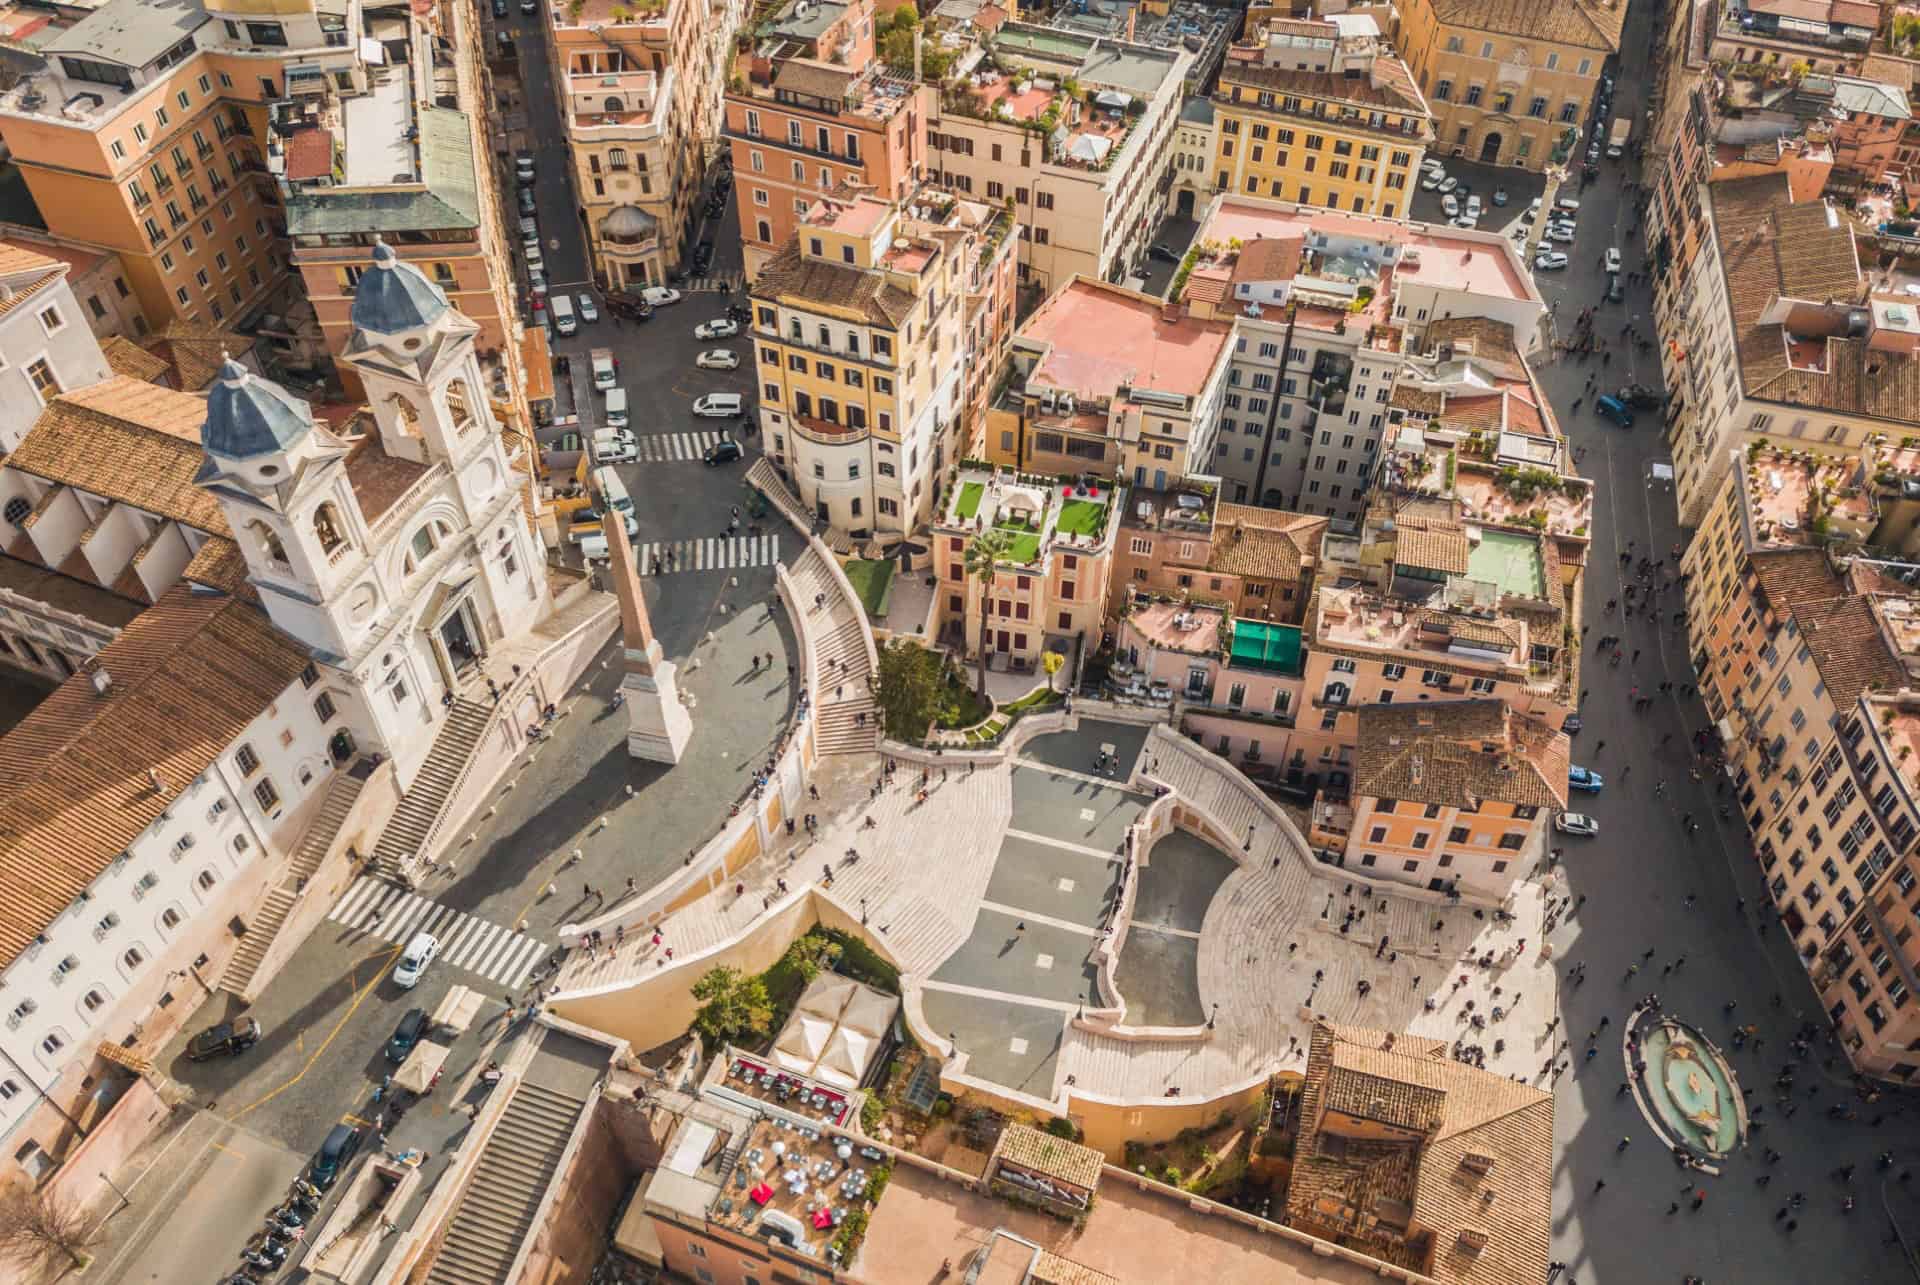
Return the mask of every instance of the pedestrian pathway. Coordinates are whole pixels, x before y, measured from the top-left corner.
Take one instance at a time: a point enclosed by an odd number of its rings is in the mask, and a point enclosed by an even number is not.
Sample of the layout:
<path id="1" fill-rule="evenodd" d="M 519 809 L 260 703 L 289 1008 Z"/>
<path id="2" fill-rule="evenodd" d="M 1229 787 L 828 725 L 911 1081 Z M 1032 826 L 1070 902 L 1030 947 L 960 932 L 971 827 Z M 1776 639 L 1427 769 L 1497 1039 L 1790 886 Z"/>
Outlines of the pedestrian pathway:
<path id="1" fill-rule="evenodd" d="M 730 272 L 692 278 L 680 287 L 685 292 L 703 291 L 732 292 L 739 289 L 744 279 L 744 273 Z"/>
<path id="2" fill-rule="evenodd" d="M 639 546 L 639 572 L 643 575 L 719 570 L 773 565 L 779 561 L 779 537 L 775 534 L 648 542 Z"/>
<path id="3" fill-rule="evenodd" d="M 516 990 L 533 966 L 553 950 L 550 944 L 417 895 L 383 879 L 361 875 L 342 897 L 327 919 L 399 944 L 420 930 L 432 933 L 442 944 L 436 963 L 456 967 Z"/>
<path id="4" fill-rule="evenodd" d="M 706 450 L 728 439 L 728 434 L 716 431 L 686 431 L 665 433 L 645 434 L 637 436 L 638 461 L 646 463 L 663 462 L 680 462 L 701 460 Z"/>

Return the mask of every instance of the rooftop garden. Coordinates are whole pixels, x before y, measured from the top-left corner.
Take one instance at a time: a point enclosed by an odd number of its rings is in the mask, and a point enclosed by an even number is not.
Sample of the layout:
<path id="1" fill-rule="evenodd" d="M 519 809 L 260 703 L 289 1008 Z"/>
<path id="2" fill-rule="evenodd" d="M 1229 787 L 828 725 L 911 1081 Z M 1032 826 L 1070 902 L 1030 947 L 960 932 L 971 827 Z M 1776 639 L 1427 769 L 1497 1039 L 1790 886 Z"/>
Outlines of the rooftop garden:
<path id="1" fill-rule="evenodd" d="M 972 521 L 977 515 L 981 501 L 985 493 L 985 483 L 977 481 L 967 481 L 961 486 L 955 508 L 955 517 L 962 521 Z"/>
<path id="2" fill-rule="evenodd" d="M 1105 530 L 1109 502 L 1104 499 L 1099 500 L 1075 498 L 1063 501 L 1056 524 L 1056 530 L 1069 535 L 1098 538 Z"/>

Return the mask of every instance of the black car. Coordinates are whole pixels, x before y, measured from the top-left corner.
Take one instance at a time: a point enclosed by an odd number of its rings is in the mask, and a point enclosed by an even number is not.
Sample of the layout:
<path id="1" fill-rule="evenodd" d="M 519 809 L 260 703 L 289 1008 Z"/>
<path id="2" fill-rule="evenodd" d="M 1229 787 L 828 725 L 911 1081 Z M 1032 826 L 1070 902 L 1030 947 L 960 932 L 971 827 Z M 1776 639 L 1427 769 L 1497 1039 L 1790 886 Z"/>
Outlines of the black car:
<path id="1" fill-rule="evenodd" d="M 691 258 L 692 270 L 697 274 L 705 273 L 711 265 L 715 247 L 711 241 L 702 241 L 696 247 Z"/>
<path id="2" fill-rule="evenodd" d="M 508 17 L 508 5 L 507 0 L 493 0 L 492 8 L 493 14 L 496 19 L 504 19 Z"/>
<path id="3" fill-rule="evenodd" d="M 722 170 L 717 176 L 714 186 L 715 191 L 723 195 L 729 192 L 733 182 L 730 170 Z"/>
<path id="4" fill-rule="evenodd" d="M 309 1168 L 310 1182 L 324 1191 L 331 1188 L 357 1153 L 363 1139 L 363 1130 L 353 1126 L 340 1124 L 331 1129 Z"/>
<path id="5" fill-rule="evenodd" d="M 186 1055 L 190 1061 L 198 1062 L 221 1056 L 236 1055 L 247 1050 L 259 1041 L 261 1030 L 259 1023 L 251 1017 L 243 1017 L 233 1022 L 220 1024 L 207 1028 L 193 1037 L 187 1045 Z"/>
<path id="6" fill-rule="evenodd" d="M 428 1025 L 427 1015 L 422 1008 L 412 1008 L 404 1015 L 388 1043 L 386 1050 L 387 1059 L 394 1064 L 402 1063 L 423 1037 Z"/>
<path id="7" fill-rule="evenodd" d="M 1181 257 L 1169 247 L 1164 244 L 1156 243 L 1150 247 L 1148 253 L 1151 258 L 1167 262 L 1178 263 Z"/>
<path id="8" fill-rule="evenodd" d="M 723 439 L 722 441 L 707 449 L 703 457 L 705 463 L 709 466 L 714 466 L 743 459 L 743 450 L 739 443 L 731 439 Z"/>

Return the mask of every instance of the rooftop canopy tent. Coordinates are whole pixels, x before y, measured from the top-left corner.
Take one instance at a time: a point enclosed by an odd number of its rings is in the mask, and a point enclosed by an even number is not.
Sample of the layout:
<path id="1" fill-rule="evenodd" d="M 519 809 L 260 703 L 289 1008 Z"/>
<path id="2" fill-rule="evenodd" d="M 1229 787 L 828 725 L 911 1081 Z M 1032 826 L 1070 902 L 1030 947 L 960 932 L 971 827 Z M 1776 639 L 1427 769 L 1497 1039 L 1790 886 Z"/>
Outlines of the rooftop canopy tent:
<path id="1" fill-rule="evenodd" d="M 812 1078 L 841 1091 L 857 1088 L 883 1045 L 898 1007 L 899 999 L 829 972 L 815 979 L 798 1001 L 792 1016 L 775 1041 L 771 1059 L 783 1069 Z"/>
<path id="2" fill-rule="evenodd" d="M 423 1039 L 413 1050 L 394 1078 L 394 1085 L 418 1095 L 425 1095 L 435 1076 L 441 1071 L 450 1051 L 448 1047 Z"/>

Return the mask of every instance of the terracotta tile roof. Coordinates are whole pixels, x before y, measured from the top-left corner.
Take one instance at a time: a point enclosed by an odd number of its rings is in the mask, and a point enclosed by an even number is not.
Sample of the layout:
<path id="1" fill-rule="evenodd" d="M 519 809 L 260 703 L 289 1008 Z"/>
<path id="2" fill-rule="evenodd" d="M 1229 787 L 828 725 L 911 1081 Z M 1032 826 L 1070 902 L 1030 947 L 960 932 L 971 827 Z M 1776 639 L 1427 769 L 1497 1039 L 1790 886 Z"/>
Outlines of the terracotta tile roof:
<path id="1" fill-rule="evenodd" d="M 1522 357 L 1512 325 L 1492 319 L 1478 316 L 1441 318 L 1431 323 L 1427 329 L 1426 345 L 1429 352 L 1447 344 L 1458 345 L 1462 340 L 1471 341 L 1474 358 L 1490 365 L 1504 365 L 1519 370 L 1522 365 Z"/>
<path id="2" fill-rule="evenodd" d="M 178 584 L 135 620 L 97 659 L 113 680 L 106 695 L 96 693 L 89 673 L 69 678 L 0 741 L 0 962 L 7 966 L 162 813 L 305 668 L 307 652 L 276 630 L 257 605 Z M 157 772 L 170 793 L 164 797 L 150 786 L 149 769 Z"/>
<path id="3" fill-rule="evenodd" d="M 1836 708 L 1850 707 L 1870 684 L 1893 690 L 1907 685 L 1907 672 L 1886 642 L 1874 613 L 1871 597 L 1847 596 L 1802 605 L 1792 610 L 1804 643 L 1810 649 L 1815 666 Z"/>
<path id="4" fill-rule="evenodd" d="M 37 564 L 0 554 L 0 588 L 55 609 L 72 613 L 112 628 L 123 628 L 142 612 L 144 604 L 118 592 L 110 592 L 92 584 L 67 577 Z"/>
<path id="5" fill-rule="evenodd" d="M 1259 110 L 1248 103 L 1232 103 L 1229 86 L 1239 84 L 1258 91 L 1328 101 L 1350 103 L 1369 108 L 1427 116 L 1426 107 L 1407 76 L 1391 74 L 1398 60 L 1383 56 L 1374 64 L 1381 74 L 1372 79 L 1363 75 L 1350 79 L 1340 74 L 1287 67 L 1228 62 L 1219 73 L 1222 89 L 1214 99 L 1222 110 Z M 1327 121 L 1328 128 L 1362 133 L 1389 133 L 1398 136 L 1399 130 L 1371 129 L 1364 119 L 1352 121 Z"/>
<path id="6" fill-rule="evenodd" d="M 872 324 L 896 331 L 907 318 L 917 302 L 914 296 L 887 282 L 881 273 L 826 262 L 801 255 L 797 238 L 763 267 L 751 292 L 754 297 L 770 300 L 793 300 L 802 306 L 815 303 L 860 313 Z"/>
<path id="7" fill-rule="evenodd" d="M 1316 561 L 1329 519 L 1223 502 L 1217 505 L 1207 570 L 1249 578 L 1298 582 Z"/>
<path id="8" fill-rule="evenodd" d="M 1614 51 L 1621 48 L 1621 34 L 1628 6 L 1623 0 L 1605 3 L 1600 0 L 1568 0 L 1564 3 L 1540 4 L 1533 0 L 1426 0 L 1441 24 L 1578 47 Z"/>
<path id="9" fill-rule="evenodd" d="M 354 447 L 345 461 L 347 476 L 367 522 L 373 524 L 416 482 L 429 471 L 429 466 L 386 454 L 377 433 L 370 430 Z"/>
<path id="10" fill-rule="evenodd" d="M 149 351 L 169 363 L 176 370 L 180 388 L 192 392 L 203 391 L 214 381 L 225 353 L 239 359 L 252 350 L 255 341 L 249 337 L 213 326 L 176 319 L 172 321 L 146 345 Z"/>
<path id="11" fill-rule="evenodd" d="M 1465 574 L 1469 566 L 1470 543 L 1463 530 L 1457 529 L 1426 529 L 1421 526 L 1401 526 L 1396 528 L 1394 550 L 1395 562 L 1450 574 Z"/>
<path id="12" fill-rule="evenodd" d="M 123 337 L 115 335 L 101 341 L 101 348 L 111 370 L 116 374 L 151 383 L 157 382 L 171 369 L 167 362 Z"/>
<path id="13" fill-rule="evenodd" d="M 1445 1043 L 1322 1022 L 1312 1032 L 1302 1105 L 1303 1129 L 1287 1194 L 1290 1222 L 1315 1235 L 1333 1233 L 1360 1251 L 1418 1270 L 1450 1285 L 1498 1285 L 1544 1278 L 1550 1246 L 1553 1167 L 1553 1102 L 1550 1094 L 1448 1058 Z M 1380 1141 L 1322 1129 L 1325 1113 L 1357 1083 L 1384 1094 L 1410 1118 L 1430 1121 L 1414 1141 Z"/>
<path id="14" fill-rule="evenodd" d="M 790 59 L 781 66 L 774 77 L 774 88 L 838 102 L 856 76 L 847 69 L 815 63 L 800 59 Z"/>
<path id="15" fill-rule="evenodd" d="M 1226 299 L 1230 286 L 1228 276 L 1215 272 L 1205 272 L 1196 270 L 1190 274 L 1182 297 L 1190 303 L 1196 302 L 1217 304 Z"/>
<path id="16" fill-rule="evenodd" d="M 1803 547 L 1783 550 L 1758 551 L 1749 555 L 1748 562 L 1768 606 L 1773 610 L 1786 612 L 1803 603 L 1843 596 L 1847 591 L 1844 581 L 1834 571 L 1824 550 Z"/>
<path id="17" fill-rule="evenodd" d="M 1920 421 L 1920 359 L 1872 353 L 1863 341 L 1839 336 L 1810 340 L 1824 352 L 1824 369 L 1791 362 L 1782 325 L 1761 323 L 1761 318 L 1782 296 L 1820 304 L 1851 304 L 1863 299 L 1866 287 L 1853 233 L 1844 215 L 1829 212 L 1822 201 L 1791 202 L 1787 175 L 1779 172 L 1712 184 L 1709 194 L 1735 336 L 1736 352 L 1746 395 L 1763 400 L 1911 423 Z"/>
<path id="18" fill-rule="evenodd" d="M 1003 1131 L 995 1148 L 994 1156 L 1088 1189 L 1097 1187 L 1105 1159 L 1098 1150 L 1055 1136 L 1025 1125 L 1010 1124 Z"/>
<path id="19" fill-rule="evenodd" d="M 1396 384 L 1390 397 L 1388 405 L 1431 416 L 1437 416 L 1444 410 L 1446 403 L 1445 395 L 1437 390 L 1427 390 L 1418 388 L 1409 383 L 1401 382 Z"/>
<path id="20" fill-rule="evenodd" d="M 1426 1134 L 1439 1126 L 1444 1114 L 1446 1077 L 1431 1062 L 1385 1048 L 1341 1041 L 1334 1044 L 1322 1099 L 1324 1108 Z"/>
<path id="21" fill-rule="evenodd" d="M 258 595 L 248 581 L 248 571 L 244 555 L 235 541 L 222 537 L 212 537 L 205 542 L 183 570 L 182 579 L 237 596 L 251 598 Z"/>
<path id="22" fill-rule="evenodd" d="M 10 289 L 0 296 L 0 317 L 4 317 L 32 300 L 49 286 L 63 278 L 63 265 L 54 259 L 16 246 L 0 244 L 0 278 L 9 278 Z"/>
<path id="23" fill-rule="evenodd" d="M 1259 238 L 1241 247 L 1233 267 L 1229 285 L 1290 280 L 1298 274 L 1305 236 Z"/>
<path id="24" fill-rule="evenodd" d="M 193 481 L 204 460 L 199 433 L 206 414 L 204 399 L 125 376 L 117 376 L 63 395 L 47 405 L 7 463 L 28 473 L 131 505 L 210 533 L 228 535 L 230 529 L 217 501 Z"/>
<path id="25" fill-rule="evenodd" d="M 1026 1281 L 1034 1285 L 1123 1285 L 1119 1278 L 1067 1259 L 1049 1250 L 1040 1250 L 1027 1270 Z"/>
<path id="26" fill-rule="evenodd" d="M 286 172 L 285 177 L 289 180 L 310 180 L 329 176 L 333 171 L 334 153 L 333 135 L 330 129 L 316 126 L 295 131 L 287 141 L 285 162 Z"/>
<path id="27" fill-rule="evenodd" d="M 1559 810 L 1566 806 L 1568 737 L 1512 710 L 1503 700 L 1465 700 L 1403 705 L 1367 705 L 1359 708 L 1353 791 L 1358 795 L 1465 807 L 1478 798 Z"/>

